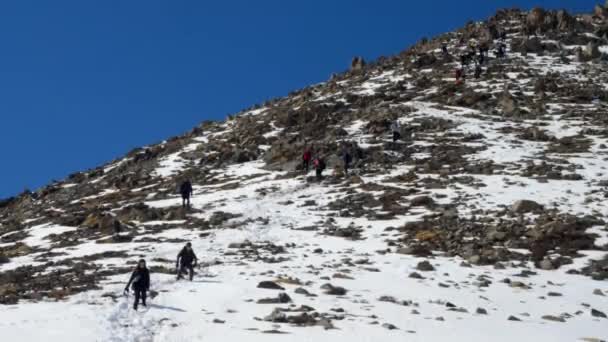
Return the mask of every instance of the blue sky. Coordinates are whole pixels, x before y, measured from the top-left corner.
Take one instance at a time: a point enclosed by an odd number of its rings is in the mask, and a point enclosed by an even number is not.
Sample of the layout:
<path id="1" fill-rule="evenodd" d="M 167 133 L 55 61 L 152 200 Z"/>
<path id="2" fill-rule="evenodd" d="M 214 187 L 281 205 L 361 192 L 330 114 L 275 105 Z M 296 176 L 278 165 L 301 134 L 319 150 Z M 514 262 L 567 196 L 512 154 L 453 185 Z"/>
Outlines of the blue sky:
<path id="1" fill-rule="evenodd" d="M 597 1 L 578 0 L 546 1 L 503 0 L 439 1 L 370 0 L 244 1 L 157 1 L 153 0 L 53 1 L 18 0 L 0 3 L 0 178 L 0 198 L 16 194 L 26 188 L 35 189 L 54 179 L 62 179 L 71 172 L 92 168 L 122 155 L 135 147 L 156 142 L 184 132 L 206 119 L 222 119 L 228 114 L 299 88 L 328 79 L 331 73 L 345 70 L 353 55 L 361 55 L 368 59 L 397 53 L 424 36 L 429 37 L 462 26 L 467 20 L 487 18 L 499 8 L 539 6 L 589 12 Z"/>

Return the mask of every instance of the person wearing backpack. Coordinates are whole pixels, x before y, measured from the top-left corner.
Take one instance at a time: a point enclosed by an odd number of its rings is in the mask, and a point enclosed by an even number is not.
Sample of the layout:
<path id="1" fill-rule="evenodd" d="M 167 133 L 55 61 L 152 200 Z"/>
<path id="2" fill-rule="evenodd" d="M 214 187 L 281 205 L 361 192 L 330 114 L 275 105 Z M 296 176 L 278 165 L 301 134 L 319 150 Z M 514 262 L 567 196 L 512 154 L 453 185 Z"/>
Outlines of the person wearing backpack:
<path id="1" fill-rule="evenodd" d="M 182 198 L 182 207 L 185 208 L 190 208 L 190 197 L 192 196 L 193 192 L 192 184 L 191 184 L 190 180 L 185 180 L 180 186 L 180 191 Z"/>
<path id="2" fill-rule="evenodd" d="M 308 173 L 310 166 L 310 165 L 312 158 L 312 149 L 309 147 L 307 147 L 304 152 L 303 155 L 303 169 L 305 173 Z"/>
<path id="3" fill-rule="evenodd" d="M 400 124 L 398 120 L 394 120 L 391 125 L 390 127 L 392 132 L 393 138 L 393 142 L 395 142 L 401 138 L 401 128 Z"/>
<path id="4" fill-rule="evenodd" d="M 345 175 L 348 176 L 348 171 L 350 167 L 350 163 L 352 162 L 352 156 L 349 151 L 346 145 L 343 148 L 342 152 L 342 156 L 344 172 Z"/>
<path id="5" fill-rule="evenodd" d="M 193 250 L 190 242 L 188 242 L 179 253 L 177 257 L 176 265 L 177 271 L 177 280 L 181 279 L 183 274 L 188 272 L 190 281 L 193 281 L 194 270 L 193 270 L 197 263 L 197 258 Z"/>
<path id="6" fill-rule="evenodd" d="M 149 271 L 147 267 L 144 259 L 140 259 L 136 267 L 133 271 L 131 276 L 124 290 L 125 294 L 128 294 L 130 285 L 134 293 L 135 297 L 133 307 L 134 310 L 137 310 L 140 299 L 141 299 L 142 304 L 145 308 L 147 306 L 146 301 L 146 292 L 149 291 L 150 283 Z"/>
<path id="7" fill-rule="evenodd" d="M 322 179 L 322 174 L 326 166 L 325 162 L 323 158 L 319 156 L 316 156 L 318 157 L 314 159 L 313 163 L 316 173 L 316 177 L 318 181 L 321 181 Z"/>

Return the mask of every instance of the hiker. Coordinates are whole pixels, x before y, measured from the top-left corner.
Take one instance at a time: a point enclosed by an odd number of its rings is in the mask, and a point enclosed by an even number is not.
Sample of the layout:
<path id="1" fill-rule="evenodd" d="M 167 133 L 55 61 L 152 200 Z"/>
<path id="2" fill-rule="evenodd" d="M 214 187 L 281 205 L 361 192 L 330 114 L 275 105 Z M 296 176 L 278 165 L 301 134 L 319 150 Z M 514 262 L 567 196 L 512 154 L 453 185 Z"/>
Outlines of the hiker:
<path id="1" fill-rule="evenodd" d="M 392 132 L 393 138 L 393 142 L 395 142 L 401 138 L 401 129 L 400 124 L 398 120 L 394 120 L 391 125 L 390 127 Z"/>
<path id="2" fill-rule="evenodd" d="M 348 176 L 348 172 L 350 165 L 350 164 L 352 161 L 352 156 L 349 151 L 346 145 L 345 144 L 342 150 L 342 156 L 344 172 L 346 176 Z"/>
<path id="3" fill-rule="evenodd" d="M 120 235 L 120 234 L 122 230 L 122 226 L 121 222 L 117 219 L 114 219 L 113 221 L 113 225 L 114 235 L 116 236 Z"/>
<path id="4" fill-rule="evenodd" d="M 477 62 L 481 65 L 483 65 L 485 61 L 485 54 L 481 53 L 478 55 Z"/>
<path id="5" fill-rule="evenodd" d="M 326 167 L 325 161 L 324 161 L 323 157 L 319 156 L 318 156 L 314 159 L 313 163 L 316 173 L 316 177 L 318 181 L 321 181 L 322 179 L 322 173 Z"/>
<path id="6" fill-rule="evenodd" d="M 482 71 L 482 68 L 480 64 L 476 64 L 475 71 L 474 70 L 474 75 L 475 79 L 479 79 L 481 75 Z"/>
<path id="7" fill-rule="evenodd" d="M 189 180 L 185 180 L 181 185 L 180 187 L 180 191 L 182 198 L 182 204 L 183 208 L 190 208 L 190 197 L 192 196 L 193 192 L 192 184 Z"/>
<path id="8" fill-rule="evenodd" d="M 468 44 L 468 46 L 469 50 L 474 51 L 478 50 L 477 49 L 477 45 L 478 46 L 477 42 L 473 40 L 470 40 Z"/>
<path id="9" fill-rule="evenodd" d="M 463 69 L 467 66 L 469 61 L 468 60 L 468 55 L 464 54 L 463 54 L 461 55 L 460 56 L 461 66 Z"/>
<path id="10" fill-rule="evenodd" d="M 305 173 L 308 173 L 310 165 L 312 158 L 312 149 L 310 148 L 306 148 L 303 154 L 303 168 Z"/>
<path id="11" fill-rule="evenodd" d="M 479 50 L 480 55 L 483 55 L 484 59 L 484 61 L 486 56 L 487 58 L 489 49 L 489 44 L 486 42 L 482 43 L 484 44 L 480 44 L 479 49 Z"/>
<path id="12" fill-rule="evenodd" d="M 448 56 L 449 54 L 448 48 L 446 43 L 442 43 L 441 49 L 444 56 Z"/>
<path id="13" fill-rule="evenodd" d="M 134 310 L 137 310 L 140 298 L 143 305 L 145 307 L 147 306 L 146 301 L 146 292 L 149 291 L 150 282 L 149 271 L 146 266 L 146 263 L 144 259 L 140 259 L 129 280 L 124 290 L 125 294 L 128 294 L 130 285 L 134 292 L 135 296 L 133 307 Z"/>
<path id="14" fill-rule="evenodd" d="M 191 282 L 193 279 L 194 272 L 193 268 L 197 265 L 197 258 L 193 250 L 190 242 L 188 242 L 184 248 L 180 251 L 177 257 L 176 265 L 177 271 L 177 280 L 181 279 L 183 274 L 189 272 L 189 278 Z"/>
<path id="15" fill-rule="evenodd" d="M 455 71 L 456 84 L 458 84 L 458 85 L 463 83 L 465 79 L 465 75 L 463 69 L 461 68 L 457 69 Z"/>
<path id="16" fill-rule="evenodd" d="M 500 43 L 497 48 L 496 53 L 497 58 L 504 58 L 505 56 L 505 45 L 502 43 Z"/>

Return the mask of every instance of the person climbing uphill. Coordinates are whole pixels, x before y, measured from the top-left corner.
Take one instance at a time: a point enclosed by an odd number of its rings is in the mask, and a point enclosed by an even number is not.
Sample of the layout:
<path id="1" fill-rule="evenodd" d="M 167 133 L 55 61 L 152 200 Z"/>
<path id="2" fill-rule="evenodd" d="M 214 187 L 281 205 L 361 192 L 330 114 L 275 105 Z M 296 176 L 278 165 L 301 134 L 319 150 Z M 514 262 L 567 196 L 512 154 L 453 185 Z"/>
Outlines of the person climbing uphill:
<path id="1" fill-rule="evenodd" d="M 325 161 L 324 161 L 323 157 L 319 156 L 318 156 L 314 159 L 313 164 L 314 168 L 316 172 L 316 177 L 319 182 L 321 181 L 323 176 L 322 175 L 323 172 L 326 167 Z"/>
<path id="2" fill-rule="evenodd" d="M 190 197 L 192 196 L 193 192 L 192 184 L 191 184 L 190 180 L 186 180 L 181 184 L 180 188 L 180 192 L 182 197 L 182 207 L 185 208 L 190 208 Z"/>
<path id="3" fill-rule="evenodd" d="M 480 78 L 482 73 L 482 69 L 481 64 L 476 64 L 475 70 L 474 73 L 474 77 L 475 79 L 479 79 Z"/>
<path id="4" fill-rule="evenodd" d="M 308 173 L 310 166 L 310 165 L 312 158 L 312 150 L 310 147 L 306 147 L 304 152 L 303 155 L 303 169 L 305 173 Z"/>
<path id="5" fill-rule="evenodd" d="M 147 306 L 146 301 L 146 292 L 149 291 L 150 283 L 149 271 L 146 266 L 146 263 L 144 259 L 140 259 L 129 280 L 124 290 L 125 294 L 128 294 L 130 285 L 134 291 L 135 297 L 133 307 L 134 310 L 137 310 L 140 299 L 141 299 L 142 304 L 145 308 Z"/>
<path id="6" fill-rule="evenodd" d="M 349 172 L 350 164 L 352 161 L 352 156 L 349 151 L 348 147 L 344 144 L 341 155 L 343 162 L 343 168 L 345 176 L 348 176 Z"/>
<path id="7" fill-rule="evenodd" d="M 189 273 L 189 280 L 191 281 L 193 280 L 194 270 L 193 270 L 197 263 L 197 258 L 193 250 L 190 242 L 188 242 L 179 253 L 177 257 L 176 265 L 177 271 L 177 280 L 181 280 L 184 273 Z"/>
<path id="8" fill-rule="evenodd" d="M 401 138 L 401 128 L 400 124 L 398 120 L 394 120 L 391 124 L 390 128 L 391 128 L 393 138 L 393 142 L 395 142 Z"/>
<path id="9" fill-rule="evenodd" d="M 506 54 L 506 47 L 503 43 L 499 43 L 497 47 L 496 53 L 496 57 L 499 58 L 504 58 Z"/>
<path id="10" fill-rule="evenodd" d="M 455 70 L 455 74 L 456 84 L 458 85 L 462 84 L 465 80 L 465 76 L 464 72 L 462 68 L 459 68 Z"/>

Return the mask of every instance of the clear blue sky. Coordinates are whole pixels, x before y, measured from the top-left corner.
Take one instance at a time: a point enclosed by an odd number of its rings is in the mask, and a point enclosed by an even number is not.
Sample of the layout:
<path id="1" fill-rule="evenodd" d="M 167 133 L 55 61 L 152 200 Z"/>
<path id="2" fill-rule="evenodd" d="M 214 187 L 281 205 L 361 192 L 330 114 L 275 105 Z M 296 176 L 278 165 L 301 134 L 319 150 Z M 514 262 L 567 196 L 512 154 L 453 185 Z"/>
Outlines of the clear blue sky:
<path id="1" fill-rule="evenodd" d="M 15 194 L 26 188 L 35 189 L 54 179 L 60 179 L 72 172 L 94 167 L 120 156 L 135 147 L 160 141 L 188 130 L 205 119 L 220 119 L 251 105 L 327 79 L 331 73 L 344 70 L 354 55 L 361 55 L 368 59 L 397 53 L 424 36 L 428 37 L 462 26 L 468 19 L 484 19 L 502 7 L 530 8 L 536 5 L 590 12 L 596 0 L 527 1 L 523 0 L 417 1 L 394 0 L 218 1 L 93 0 L 51 1 L 8 0 L 0 2 L 0 198 Z"/>

